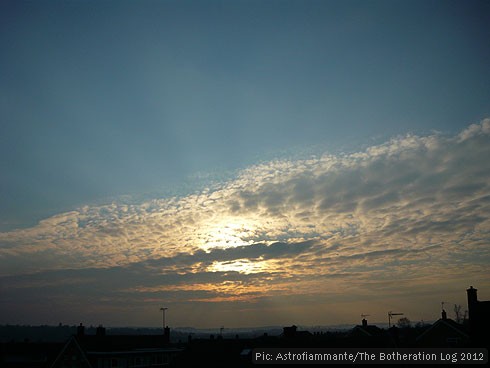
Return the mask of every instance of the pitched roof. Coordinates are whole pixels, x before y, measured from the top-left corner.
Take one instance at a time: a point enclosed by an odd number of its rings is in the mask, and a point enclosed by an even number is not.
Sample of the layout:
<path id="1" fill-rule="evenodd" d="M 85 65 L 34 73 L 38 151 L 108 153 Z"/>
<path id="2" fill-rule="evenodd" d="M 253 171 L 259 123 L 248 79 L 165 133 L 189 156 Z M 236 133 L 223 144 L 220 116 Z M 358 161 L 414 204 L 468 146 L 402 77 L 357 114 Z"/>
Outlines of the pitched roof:
<path id="1" fill-rule="evenodd" d="M 76 338 L 80 346 L 87 352 L 106 352 L 110 351 L 114 352 L 118 352 L 147 349 L 149 350 L 160 349 L 169 349 L 164 335 L 106 335 L 102 336 L 92 335 L 85 335 L 83 336 L 77 336 Z"/>
<path id="2" fill-rule="evenodd" d="M 81 367 L 86 368 L 92 368 L 92 367 L 83 350 L 77 341 L 76 337 L 72 336 L 66 343 L 52 364 L 50 368 L 54 368 L 62 366 L 64 362 L 63 357 L 65 353 L 71 349 L 75 350 L 78 354 L 82 363 Z"/>
<path id="3" fill-rule="evenodd" d="M 374 336 L 378 336 L 384 334 L 384 331 L 378 327 L 374 325 L 369 325 L 365 326 L 357 325 L 350 331 L 349 335 L 353 335 L 354 334 L 359 333 L 359 335 L 364 335 L 369 337 Z"/>
<path id="4" fill-rule="evenodd" d="M 451 319 L 440 319 L 437 321 L 420 335 L 416 338 L 416 340 L 420 340 L 429 334 L 429 335 L 437 328 L 441 326 L 445 326 L 465 338 L 469 338 L 469 336 L 464 326 L 458 323 Z"/>

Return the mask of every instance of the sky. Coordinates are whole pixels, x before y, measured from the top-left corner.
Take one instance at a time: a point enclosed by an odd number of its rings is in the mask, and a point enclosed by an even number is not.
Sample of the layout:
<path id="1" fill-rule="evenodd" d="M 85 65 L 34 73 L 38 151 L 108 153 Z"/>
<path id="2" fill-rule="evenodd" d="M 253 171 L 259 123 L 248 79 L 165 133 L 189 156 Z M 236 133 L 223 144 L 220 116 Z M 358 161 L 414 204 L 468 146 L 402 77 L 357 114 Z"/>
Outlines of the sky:
<path id="1" fill-rule="evenodd" d="M 0 324 L 78 324 L 116 326 L 160 326 L 160 307 L 167 307 L 167 323 L 172 327 L 248 327 L 272 325 L 327 325 L 360 323 L 360 314 L 369 314 L 372 321 L 387 322 L 387 311 L 403 312 L 412 322 L 437 320 L 444 300 L 451 318 L 454 303 L 466 307 L 466 288 L 475 286 L 482 300 L 490 300 L 490 131 L 490 2 L 486 1 L 272 1 L 90 1 L 0 1 Z"/>

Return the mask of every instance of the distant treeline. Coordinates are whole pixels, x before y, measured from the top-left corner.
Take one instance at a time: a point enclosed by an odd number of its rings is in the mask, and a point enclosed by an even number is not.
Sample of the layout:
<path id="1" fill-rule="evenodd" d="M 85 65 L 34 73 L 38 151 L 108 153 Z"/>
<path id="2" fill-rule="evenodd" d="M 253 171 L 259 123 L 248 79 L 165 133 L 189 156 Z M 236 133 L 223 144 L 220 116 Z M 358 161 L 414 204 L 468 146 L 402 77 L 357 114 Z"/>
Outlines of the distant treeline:
<path id="1" fill-rule="evenodd" d="M 42 326 L 20 325 L 0 325 L 0 342 L 66 342 L 68 338 L 77 333 L 77 324 L 72 326 L 59 324 L 58 326 L 40 325 Z M 196 338 L 208 338 L 212 335 L 219 336 L 219 328 L 214 332 L 196 329 L 186 330 L 172 329 L 170 336 L 171 342 L 184 342 L 188 341 L 189 337 Z M 162 328 L 130 327 L 110 327 L 105 330 L 106 335 L 157 335 L 162 333 Z M 233 331 L 227 330 L 222 335 L 227 338 L 234 337 L 239 334 L 242 337 L 253 337 L 261 335 L 266 332 L 270 335 L 277 335 L 283 330 L 276 328 L 264 328 L 263 330 L 255 331 Z M 85 326 L 85 334 L 90 335 L 95 335 L 97 326 Z"/>
<path id="2" fill-rule="evenodd" d="M 39 326 L 21 325 L 0 325 L 0 342 L 64 342 L 71 336 L 77 333 L 77 325 L 72 326 L 59 324 L 58 326 L 53 326 L 43 325 Z M 117 335 L 149 335 L 162 334 L 161 329 L 153 328 L 139 328 L 120 327 L 114 328 L 106 329 L 106 334 Z M 97 327 L 95 326 L 85 326 L 85 334 L 95 335 Z"/>
<path id="3" fill-rule="evenodd" d="M 66 325 L 52 326 L 43 325 L 41 326 L 19 325 L 0 325 L 0 341 L 3 342 L 64 342 L 77 331 L 77 326 L 70 326 Z"/>

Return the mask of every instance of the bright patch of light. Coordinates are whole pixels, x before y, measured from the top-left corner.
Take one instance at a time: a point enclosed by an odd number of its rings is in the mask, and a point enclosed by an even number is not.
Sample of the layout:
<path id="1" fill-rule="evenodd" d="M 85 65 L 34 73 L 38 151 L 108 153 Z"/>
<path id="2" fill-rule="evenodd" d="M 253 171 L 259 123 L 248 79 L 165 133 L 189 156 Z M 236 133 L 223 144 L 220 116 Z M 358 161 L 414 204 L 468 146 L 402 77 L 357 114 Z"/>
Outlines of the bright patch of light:
<path id="1" fill-rule="evenodd" d="M 240 246 L 253 244 L 254 240 L 250 240 L 254 237 L 255 226 L 253 222 L 247 219 L 233 218 L 225 218 L 211 225 L 206 229 L 201 242 L 203 249 L 224 248 Z"/>
<path id="2" fill-rule="evenodd" d="M 249 274 L 263 272 L 267 267 L 267 261 L 253 261 L 246 259 L 239 259 L 237 260 L 223 262 L 215 261 L 208 269 L 208 271 L 215 272 L 238 272 L 244 274 Z"/>

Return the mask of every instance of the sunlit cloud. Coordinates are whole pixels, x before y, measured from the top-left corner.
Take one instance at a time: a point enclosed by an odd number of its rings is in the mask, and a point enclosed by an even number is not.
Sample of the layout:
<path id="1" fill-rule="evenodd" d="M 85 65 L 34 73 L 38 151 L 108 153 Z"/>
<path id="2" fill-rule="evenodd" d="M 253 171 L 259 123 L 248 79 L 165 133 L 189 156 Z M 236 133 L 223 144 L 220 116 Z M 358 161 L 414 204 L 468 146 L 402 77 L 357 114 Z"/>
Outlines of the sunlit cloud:
<path id="1" fill-rule="evenodd" d="M 101 206 L 87 206 L 43 220 L 37 226 L 0 233 L 0 252 L 1 286 L 12 298 L 28 288 L 45 289 L 76 287 L 93 281 L 93 274 L 83 275 L 83 269 L 99 270 L 101 283 L 92 293 L 95 299 L 107 286 L 107 293 L 122 298 L 139 295 L 146 300 L 157 300 L 163 296 L 173 302 L 258 302 L 297 296 L 317 296 L 318 300 L 327 300 L 324 294 L 339 295 L 346 291 L 368 298 L 373 292 L 385 295 L 399 295 L 401 283 L 405 294 L 410 290 L 423 294 L 436 285 L 449 289 L 447 283 L 477 279 L 482 286 L 490 287 L 490 280 L 484 275 L 490 263 L 490 158 L 490 118 L 474 124 L 455 136 L 448 136 L 438 133 L 428 136 L 406 135 L 356 153 L 336 155 L 324 155 L 297 160 L 277 160 L 250 167 L 240 172 L 232 179 L 188 196 L 156 199 L 137 204 L 113 203 Z M 64 287 L 53 272 L 64 273 Z"/>

